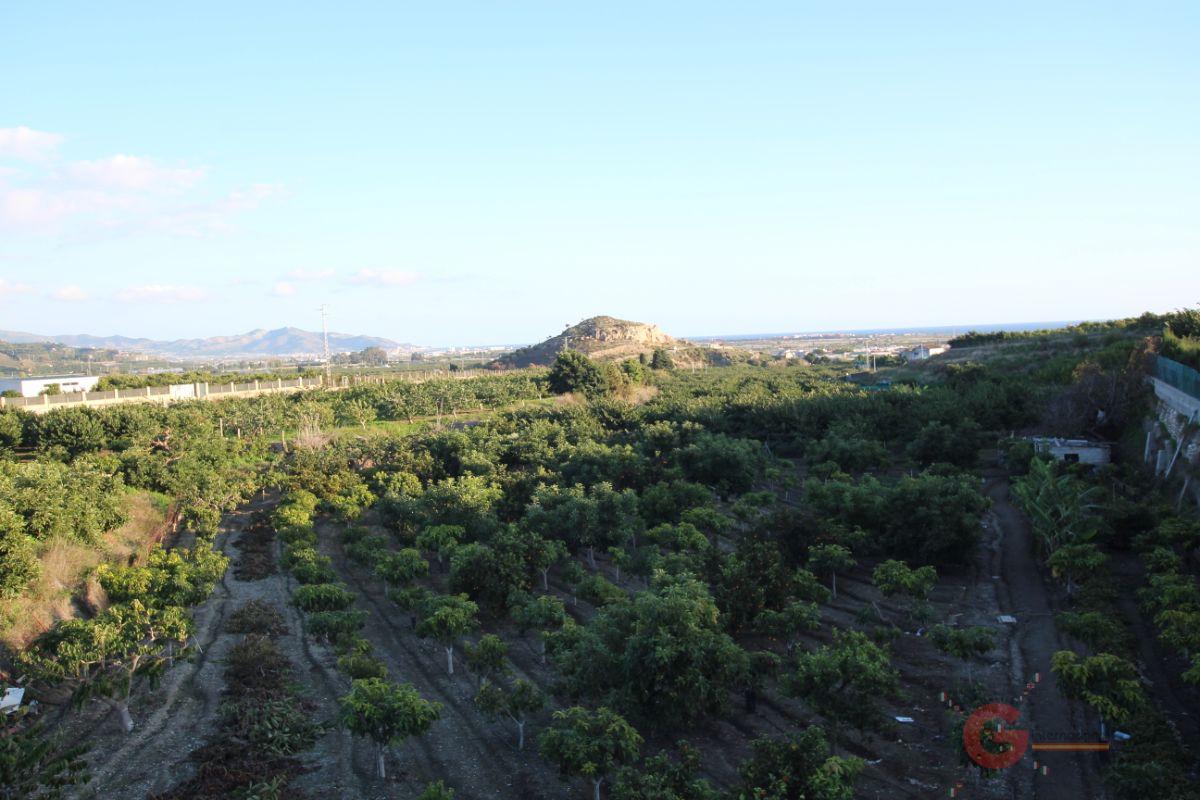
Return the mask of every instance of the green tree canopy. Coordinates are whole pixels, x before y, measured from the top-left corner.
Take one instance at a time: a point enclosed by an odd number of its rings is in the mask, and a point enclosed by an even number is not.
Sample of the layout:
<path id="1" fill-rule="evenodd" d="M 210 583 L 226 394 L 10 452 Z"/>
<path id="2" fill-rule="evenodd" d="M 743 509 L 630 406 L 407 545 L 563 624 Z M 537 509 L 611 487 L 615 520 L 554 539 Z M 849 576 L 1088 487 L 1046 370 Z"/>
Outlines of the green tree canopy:
<path id="1" fill-rule="evenodd" d="M 604 706 L 593 710 L 577 706 L 554 712 L 552 726 L 539 737 L 539 750 L 544 757 L 556 764 L 563 775 L 579 775 L 593 782 L 593 800 L 600 800 L 600 787 L 605 778 L 619 767 L 636 760 L 643 739 L 636 729 L 617 713 Z"/>
<path id="2" fill-rule="evenodd" d="M 341 722 L 351 733 L 371 739 L 377 746 L 377 769 L 379 778 L 386 778 L 385 753 L 388 747 L 408 738 L 422 734 L 440 717 L 441 704 L 424 700 L 412 685 L 391 683 L 379 678 L 353 680 L 350 693 L 341 698 Z"/>

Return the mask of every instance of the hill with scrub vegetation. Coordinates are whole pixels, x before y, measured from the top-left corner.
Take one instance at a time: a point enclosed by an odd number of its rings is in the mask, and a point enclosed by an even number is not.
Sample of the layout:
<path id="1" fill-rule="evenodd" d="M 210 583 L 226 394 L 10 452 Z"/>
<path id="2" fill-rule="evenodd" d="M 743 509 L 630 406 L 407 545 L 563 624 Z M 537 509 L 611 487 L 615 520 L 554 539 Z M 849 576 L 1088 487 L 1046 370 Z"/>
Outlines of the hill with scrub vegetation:
<path id="1" fill-rule="evenodd" d="M 658 352 L 669 353 L 672 363 L 680 367 L 723 365 L 745 360 L 747 356 L 743 351 L 699 346 L 685 340 L 672 337 L 661 330 L 657 325 L 620 319 L 609 316 L 595 316 L 568 327 L 561 333 L 537 344 L 524 347 L 502 356 L 493 362 L 494 366 L 502 368 L 522 368 L 532 366 L 551 366 L 560 353 L 568 350 L 578 352 L 596 361 L 614 361 L 638 358 L 647 362 Z"/>
<path id="2" fill-rule="evenodd" d="M 519 349 L 497 359 L 497 364 L 507 367 L 547 366 L 553 363 L 558 354 L 566 350 L 574 350 L 597 360 L 618 360 L 653 353 L 654 350 L 679 346 L 691 346 L 686 342 L 677 340 L 660 330 L 656 325 L 619 319 L 609 316 L 595 316 L 587 319 L 540 343 Z"/>

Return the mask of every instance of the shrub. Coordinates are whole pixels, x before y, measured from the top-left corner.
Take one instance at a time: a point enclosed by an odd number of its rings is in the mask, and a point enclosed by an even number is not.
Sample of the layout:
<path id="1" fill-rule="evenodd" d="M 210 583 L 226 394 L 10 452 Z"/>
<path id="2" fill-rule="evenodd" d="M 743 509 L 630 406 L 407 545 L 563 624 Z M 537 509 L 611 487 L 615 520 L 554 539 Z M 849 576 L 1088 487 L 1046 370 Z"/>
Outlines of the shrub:
<path id="1" fill-rule="evenodd" d="M 579 583 L 577 591 L 579 597 L 592 604 L 599 607 L 628 600 L 628 596 L 626 592 L 599 574 L 592 574 Z"/>
<path id="2" fill-rule="evenodd" d="M 316 560 L 296 565 L 292 570 L 293 575 L 300 584 L 318 584 L 334 582 L 338 577 L 328 558 L 323 556 Z"/>
<path id="3" fill-rule="evenodd" d="M 353 603 L 356 595 L 347 591 L 341 584 L 330 583 L 303 585 L 295 591 L 293 599 L 295 605 L 306 612 L 316 612 L 339 611 L 345 609 Z"/>
<path id="4" fill-rule="evenodd" d="M 364 565 L 370 565 L 376 560 L 378 556 L 388 548 L 389 541 L 388 537 L 378 534 L 371 534 L 345 547 L 346 553 L 349 558 L 357 563 Z"/>
<path id="5" fill-rule="evenodd" d="M 341 542 L 346 545 L 357 543 L 370 534 L 369 528 L 362 526 L 350 526 L 343 529 L 340 535 Z"/>
<path id="6" fill-rule="evenodd" d="M 224 704 L 220 711 L 222 720 L 227 728 L 227 732 L 268 754 L 278 756 L 288 755 L 310 749 L 321 731 L 321 726 L 313 720 L 310 711 L 298 704 L 291 696 L 277 699 L 245 698 Z"/>
<path id="7" fill-rule="evenodd" d="M 314 529 L 310 525 L 305 527 L 284 529 L 278 531 L 279 538 L 286 544 L 292 546 L 299 546 L 311 548 L 315 548 L 318 542 L 318 538 Z"/>
<path id="8" fill-rule="evenodd" d="M 386 678 L 387 674 L 386 668 L 382 661 L 371 655 L 364 653 L 351 652 L 340 657 L 337 662 L 339 670 L 353 680 L 369 678 Z"/>
<path id="9" fill-rule="evenodd" d="M 226 679 L 231 688 L 242 694 L 265 693 L 277 692 L 291 680 L 292 666 L 273 640 L 261 634 L 250 634 L 232 647 L 226 661 Z"/>
<path id="10" fill-rule="evenodd" d="M 366 611 L 323 611 L 310 614 L 307 620 L 309 629 L 315 637 L 332 642 L 341 634 L 354 634 L 364 626 L 368 615 Z"/>
<path id="11" fill-rule="evenodd" d="M 258 600 L 250 600 L 232 613 L 226 626 L 226 630 L 232 633 L 257 634 L 268 636 L 280 635 L 286 632 L 286 627 L 280 614 L 276 607 L 264 601 Z"/>

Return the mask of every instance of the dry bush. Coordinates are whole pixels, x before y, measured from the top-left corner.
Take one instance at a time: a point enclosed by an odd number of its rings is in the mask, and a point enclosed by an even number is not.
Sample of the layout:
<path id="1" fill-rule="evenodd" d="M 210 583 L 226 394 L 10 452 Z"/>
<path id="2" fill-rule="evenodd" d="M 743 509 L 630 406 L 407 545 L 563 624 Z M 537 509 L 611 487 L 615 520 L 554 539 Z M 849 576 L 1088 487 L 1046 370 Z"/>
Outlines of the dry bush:
<path id="1" fill-rule="evenodd" d="M 231 633 L 259 634 L 267 636 L 281 635 L 287 632 L 286 626 L 278 609 L 269 603 L 261 600 L 250 600 L 232 613 L 226 626 L 226 630 Z"/>
<path id="2" fill-rule="evenodd" d="M 293 444 L 296 448 L 314 450 L 323 449 L 333 438 L 331 434 L 322 432 L 316 417 L 306 416 L 301 419 L 297 434 L 293 440 Z"/>
<path id="3" fill-rule="evenodd" d="M 660 390 L 656 386 L 644 385 L 629 385 L 622 394 L 622 399 L 634 405 L 641 405 L 646 403 L 658 395 Z"/>
<path id="4" fill-rule="evenodd" d="M 132 566 L 143 561 L 151 546 L 161 535 L 165 521 L 165 512 L 156 506 L 153 497 L 146 493 L 132 493 L 126 499 L 127 521 L 123 525 L 104 534 L 99 547 L 91 547 L 63 538 L 53 538 L 43 543 L 40 552 L 41 574 L 24 595 L 0 602 L 0 642 L 14 649 L 21 649 L 59 620 L 76 616 L 75 598 L 88 610 L 96 612 L 107 607 L 107 598 L 92 576 L 95 567 L 103 562 Z"/>
<path id="5" fill-rule="evenodd" d="M 276 573 L 278 568 L 274 550 L 276 532 L 265 516 L 256 516 L 253 522 L 243 530 L 236 543 L 239 555 L 234 567 L 234 574 L 237 579 L 245 581 L 261 580 Z"/>

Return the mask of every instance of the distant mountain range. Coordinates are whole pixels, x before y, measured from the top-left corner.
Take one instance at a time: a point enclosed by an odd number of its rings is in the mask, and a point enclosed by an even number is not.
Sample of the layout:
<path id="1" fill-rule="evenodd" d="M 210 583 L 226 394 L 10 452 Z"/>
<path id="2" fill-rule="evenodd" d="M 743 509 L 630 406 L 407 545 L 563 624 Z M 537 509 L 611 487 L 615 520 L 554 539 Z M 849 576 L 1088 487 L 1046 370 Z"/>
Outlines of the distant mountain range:
<path id="1" fill-rule="evenodd" d="M 41 335 L 24 332 L 0 330 L 0 341 L 15 343 L 55 342 L 82 348 L 111 349 L 170 357 L 199 359 L 244 356 L 296 356 L 321 354 L 323 350 L 322 334 L 290 327 L 271 330 L 257 329 L 239 335 L 166 341 L 120 336 L 96 336 L 84 334 L 58 335 Z M 329 348 L 334 353 L 355 352 L 370 347 L 379 347 L 389 351 L 411 352 L 420 349 L 413 345 L 378 337 L 329 332 Z"/>

